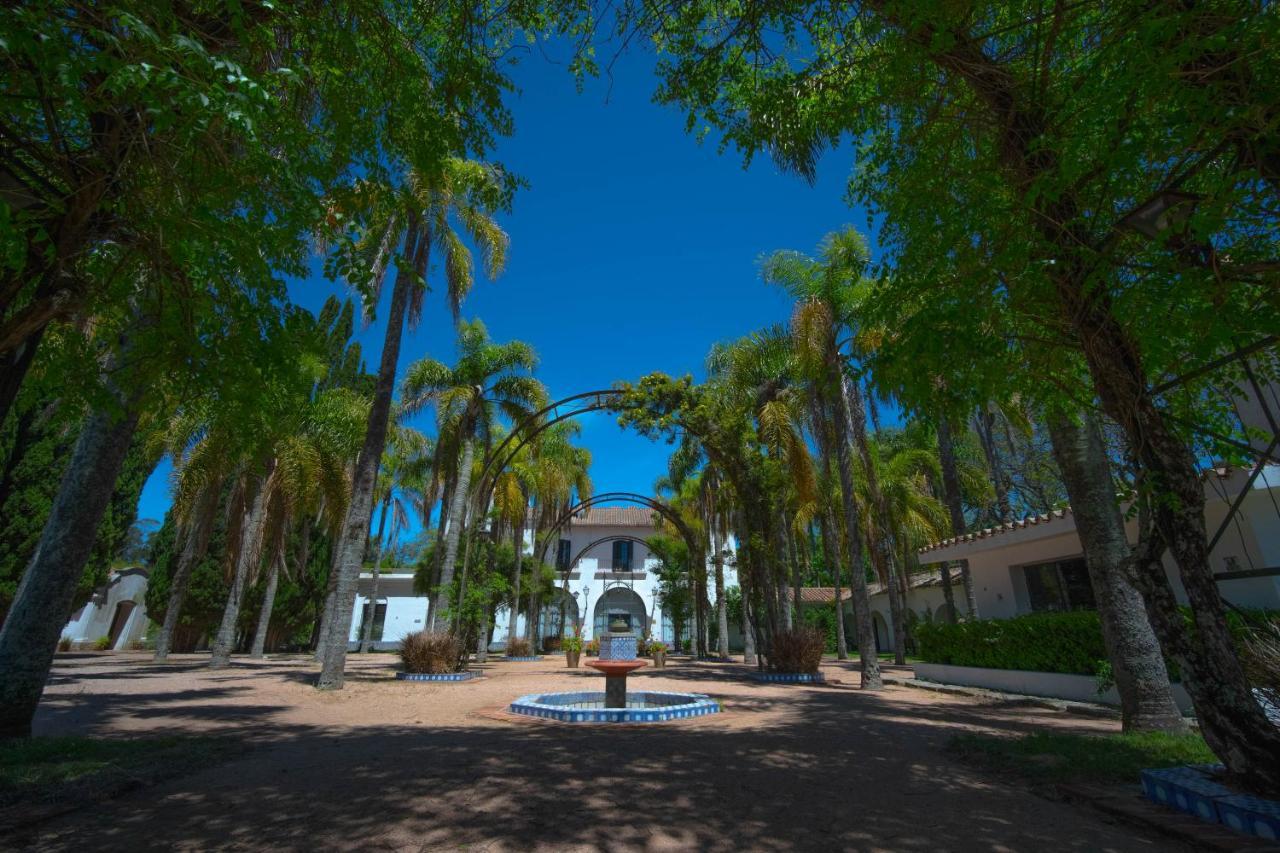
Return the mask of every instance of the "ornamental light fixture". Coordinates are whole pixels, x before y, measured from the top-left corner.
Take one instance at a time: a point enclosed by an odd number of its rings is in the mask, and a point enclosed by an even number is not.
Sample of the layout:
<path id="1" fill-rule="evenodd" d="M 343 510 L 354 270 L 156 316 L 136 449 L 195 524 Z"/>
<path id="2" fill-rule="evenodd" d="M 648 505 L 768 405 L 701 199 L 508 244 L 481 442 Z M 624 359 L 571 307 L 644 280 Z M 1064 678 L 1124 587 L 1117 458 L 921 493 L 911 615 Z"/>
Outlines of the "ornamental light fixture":
<path id="1" fill-rule="evenodd" d="M 1162 232 L 1185 223 L 1193 211 L 1196 203 L 1203 198 L 1200 194 L 1167 189 L 1159 192 L 1141 204 L 1119 221 L 1120 225 L 1151 239 L 1156 239 Z"/>

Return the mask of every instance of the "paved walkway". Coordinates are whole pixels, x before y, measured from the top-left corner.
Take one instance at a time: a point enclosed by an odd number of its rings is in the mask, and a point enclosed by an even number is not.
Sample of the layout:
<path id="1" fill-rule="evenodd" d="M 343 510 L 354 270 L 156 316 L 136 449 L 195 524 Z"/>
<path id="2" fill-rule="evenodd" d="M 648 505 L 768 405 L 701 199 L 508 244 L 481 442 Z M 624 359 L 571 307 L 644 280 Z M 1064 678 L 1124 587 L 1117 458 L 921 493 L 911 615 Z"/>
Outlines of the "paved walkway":
<path id="1" fill-rule="evenodd" d="M 197 655 L 156 666 L 140 655 L 61 656 L 36 721 L 39 734 L 235 733 L 253 745 L 243 757 L 58 819 L 9 842 L 51 850 L 229 849 L 550 850 L 1169 851 L 1178 847 L 1127 825 L 1109 823 L 1092 810 L 1050 801 L 956 763 L 942 750 L 950 736 L 961 731 L 1012 732 L 1051 727 L 1076 731 L 1110 731 L 1116 723 L 896 686 L 877 694 L 860 692 L 852 666 L 827 665 L 828 686 L 757 686 L 739 665 L 682 663 L 632 676 L 635 687 L 706 692 L 723 701 L 725 714 L 655 726 L 585 727 L 513 718 L 503 709 L 513 697 L 532 692 L 603 687 L 594 670 L 565 670 L 562 659 L 489 664 L 482 680 L 449 685 L 391 682 L 391 655 L 352 656 L 347 690 L 323 695 L 309 686 L 316 667 L 306 660 L 239 661 L 229 670 L 209 671 Z"/>

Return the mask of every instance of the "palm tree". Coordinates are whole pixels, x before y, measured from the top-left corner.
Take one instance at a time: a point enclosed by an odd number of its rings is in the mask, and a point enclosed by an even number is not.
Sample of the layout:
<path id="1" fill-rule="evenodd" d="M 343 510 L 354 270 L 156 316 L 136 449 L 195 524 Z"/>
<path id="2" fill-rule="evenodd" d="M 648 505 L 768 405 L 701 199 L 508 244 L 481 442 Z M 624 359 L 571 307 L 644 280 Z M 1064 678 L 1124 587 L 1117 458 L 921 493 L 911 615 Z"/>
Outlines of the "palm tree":
<path id="1" fill-rule="evenodd" d="M 431 248 L 443 251 L 447 299 L 455 318 L 474 281 L 472 256 L 453 224 L 458 222 L 479 250 L 488 277 L 496 277 L 504 268 L 509 240 L 491 214 L 506 205 L 510 186 L 499 169 L 471 161 L 448 157 L 433 170 L 412 173 L 403 186 L 375 205 L 367 223 L 346 253 L 344 267 L 366 273 L 357 283 L 368 294 L 368 304 L 376 304 L 396 241 L 401 246 L 376 385 L 364 441 L 355 469 L 351 503 L 334 553 L 335 584 L 323 634 L 323 667 L 316 686 L 325 689 L 342 689 L 346 651 L 358 578 L 371 521 L 377 470 L 384 448 L 390 419 L 397 364 L 406 314 L 411 325 L 420 317 Z"/>
<path id="2" fill-rule="evenodd" d="M 800 362 L 826 404 L 824 408 L 835 413 L 835 452 L 843 499 L 844 521 L 851 572 L 851 588 L 857 625 L 862 688 L 879 690 L 882 685 L 871 618 L 871 610 L 865 575 L 861 571 L 862 534 L 857 507 L 853 458 L 859 434 L 865 437 L 865 417 L 845 367 L 853 359 L 858 307 L 865 284 L 863 277 L 869 258 L 864 239 L 853 228 L 829 234 L 820 245 L 817 260 L 796 252 L 778 252 L 766 259 L 762 271 L 765 281 L 782 287 L 798 300 L 791 326 Z M 885 554 L 878 542 L 872 544 L 872 557 Z"/>
<path id="3" fill-rule="evenodd" d="M 368 613 L 362 623 L 359 651 L 366 654 L 372 648 L 372 635 L 377 607 L 380 573 L 385 556 L 394 551 L 399 533 L 407 524 L 410 509 L 416 510 L 421 517 L 430 517 L 429 496 L 434 492 L 428 486 L 429 475 L 433 462 L 431 440 L 417 430 L 404 426 L 398 426 L 393 430 L 379 470 L 378 487 L 378 501 L 381 507 L 378 530 L 376 535 Z M 383 539 L 384 528 L 388 512 L 392 515 L 392 525 L 387 540 Z"/>
<path id="4" fill-rule="evenodd" d="M 533 349 L 522 341 L 494 344 L 481 320 L 460 323 L 457 362 L 451 367 L 431 358 L 418 360 L 408 368 L 403 385 L 404 405 L 408 411 L 416 411 L 434 401 L 438 423 L 456 432 L 461 444 L 461 458 L 449 513 L 449 525 L 446 531 L 444 559 L 438 587 L 432 603 L 428 628 L 433 631 L 441 623 L 447 594 L 454 578 L 459 542 L 467 521 L 477 444 L 486 443 L 499 415 L 516 422 L 544 405 L 547 398 L 544 386 L 529 374 L 538 362 Z"/>

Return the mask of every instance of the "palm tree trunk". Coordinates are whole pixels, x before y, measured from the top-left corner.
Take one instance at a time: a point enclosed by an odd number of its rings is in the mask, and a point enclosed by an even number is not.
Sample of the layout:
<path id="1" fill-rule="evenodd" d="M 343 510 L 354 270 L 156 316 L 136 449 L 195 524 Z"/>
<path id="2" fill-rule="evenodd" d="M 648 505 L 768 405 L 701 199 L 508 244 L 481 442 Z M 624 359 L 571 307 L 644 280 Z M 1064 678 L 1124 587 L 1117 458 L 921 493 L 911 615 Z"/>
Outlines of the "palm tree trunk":
<path id="1" fill-rule="evenodd" d="M 507 636 L 507 648 L 510 649 L 510 643 L 517 635 L 519 611 L 524 532 L 524 511 L 521 520 L 513 529 L 513 545 L 514 549 L 513 562 L 512 597 Z M 523 508 L 527 510 L 527 505 Z"/>
<path id="2" fill-rule="evenodd" d="M 432 557 L 432 565 L 428 590 L 433 591 L 438 589 L 443 561 L 443 548 L 447 526 L 448 512 L 448 505 L 452 504 L 452 493 L 447 480 L 442 489 L 440 501 L 440 510 L 437 520 L 436 534 Z M 433 606 L 434 597 L 428 599 L 428 605 L 423 624 L 430 630 L 433 622 L 435 610 Z"/>
<path id="3" fill-rule="evenodd" d="M 837 649 L 837 660 L 848 660 L 847 640 L 844 629 L 841 568 L 833 538 L 833 529 L 834 523 L 831 518 L 829 508 L 824 508 L 820 514 L 820 534 L 822 539 L 824 558 L 831 571 L 834 584 L 834 597 Z"/>
<path id="4" fill-rule="evenodd" d="M 261 556 L 261 543 L 265 518 L 266 480 L 268 475 L 264 475 L 252 502 L 251 508 L 244 518 L 241 549 L 237 557 L 232 583 L 219 628 L 213 645 L 209 666 L 216 669 L 228 666 L 237 640 L 240 609 L 250 573 L 256 568 Z"/>
<path id="5" fill-rule="evenodd" d="M 18 587 L 10 610 L 0 630 L 0 738 L 29 736 L 32 719 L 46 683 L 62 629 L 68 619 L 77 586 L 96 539 L 97 532 L 137 426 L 140 411 L 139 396 L 135 391 L 121 401 L 123 405 L 93 412 L 83 426 L 36 549 Z"/>
<path id="6" fill-rule="evenodd" d="M 164 662 L 168 657 L 191 576 L 195 566 L 205 555 L 218 501 L 218 488 L 206 488 L 193 512 L 183 549 L 171 580 L 171 587 L 164 619 L 157 639 L 154 660 Z"/>
<path id="7" fill-rule="evenodd" d="M 361 638 L 358 651 L 362 654 L 369 653 L 371 646 L 373 625 L 376 615 L 380 570 L 384 553 L 383 542 L 383 537 L 388 509 L 391 502 L 392 496 L 389 490 L 382 503 L 379 516 L 379 522 L 375 542 L 375 548 L 369 604 L 369 616 L 363 620 L 361 627 Z M 392 536 L 394 540 L 396 523 L 393 519 L 393 527 Z"/>
<path id="8" fill-rule="evenodd" d="M 944 605 L 947 621 L 951 624 L 957 624 L 957 611 L 954 596 L 953 584 L 949 562 L 943 560 L 939 565 L 940 576 L 943 590 Z"/>
<path id="9" fill-rule="evenodd" d="M 729 633 L 727 606 L 725 591 L 724 566 L 720 543 L 717 536 L 713 532 L 712 539 L 715 593 L 717 597 L 717 656 L 726 659 L 729 655 Z"/>
<path id="10" fill-rule="evenodd" d="M 324 640 L 325 646 L 322 670 L 316 685 L 321 689 L 341 689 L 344 684 L 344 668 L 361 563 L 370 525 L 377 473 L 385 446 L 406 309 L 413 284 L 413 270 L 422 268 L 425 262 L 428 240 L 419 232 L 416 217 L 411 219 L 405 235 L 404 259 L 413 258 L 414 264 L 404 264 L 397 274 L 389 308 L 386 334 L 363 446 L 357 459 L 350 504 L 335 550 L 334 569 L 336 573 L 332 615 Z"/>
<path id="11" fill-rule="evenodd" d="M 442 623 L 441 615 L 447 604 L 448 590 L 453 581 L 460 539 L 466 521 L 465 517 L 475 451 L 474 441 L 468 438 L 463 440 L 463 454 L 454 490 L 453 499 L 450 507 L 448 527 L 446 532 L 444 561 L 442 565 L 440 581 L 432 605 L 430 630 L 435 631 Z"/>
<path id="12" fill-rule="evenodd" d="M 279 580 L 280 562 L 284 557 L 281 556 L 272 561 L 272 566 L 269 572 L 263 599 L 251 649 L 250 657 L 254 659 L 263 659 L 265 655 L 265 646 Z"/>
<path id="13" fill-rule="evenodd" d="M 885 586 L 891 609 L 893 650 L 896 665 L 905 665 L 905 621 L 901 594 L 897 581 L 890 522 L 884 497 L 880 489 L 874 460 L 866 432 L 864 405 L 859 386 L 851 382 L 846 385 L 854 438 L 862 463 L 867 487 L 869 512 L 868 535 L 868 548 L 881 583 Z"/>
<path id="14" fill-rule="evenodd" d="M 379 596 L 380 576 L 382 566 L 387 553 L 393 552 L 397 542 L 399 529 L 398 519 L 393 518 L 389 547 L 382 547 L 381 530 L 382 525 L 380 520 L 379 529 L 379 544 L 377 556 L 373 566 L 369 600 L 369 614 L 362 626 L 359 653 L 369 653 L 372 648 L 373 639 L 372 635 L 375 622 Z M 384 518 L 386 504 L 384 503 Z M 390 501 L 389 495 L 386 502 Z"/>
<path id="15" fill-rule="evenodd" d="M 960 536 L 965 530 L 962 505 L 962 499 L 953 442 L 948 419 L 944 414 L 937 417 L 937 425 L 940 465 L 942 472 L 944 496 L 950 519 L 952 536 Z M 979 618 L 974 587 L 967 560 L 959 562 L 969 619 Z M 954 606 L 951 609 L 954 614 Z"/>
<path id="16" fill-rule="evenodd" d="M 747 587 L 740 582 L 740 587 L 742 591 L 742 628 L 744 640 L 744 665 L 758 666 L 758 659 L 755 635 L 755 625 L 751 613 L 750 595 Z"/>
<path id="17" fill-rule="evenodd" d="M 1126 576 L 1131 553 L 1115 492 L 1105 446 L 1096 423 L 1089 418 L 1080 424 L 1059 413 L 1052 413 L 1046 418 L 1054 453 L 1071 501 L 1072 510 L 1081 539 L 1112 672 L 1121 701 L 1123 726 L 1126 731 L 1181 731 L 1186 727 L 1173 699 L 1168 674 L 1158 642 L 1142 604 L 1142 597 Z"/>
<path id="18" fill-rule="evenodd" d="M 832 385 L 837 389 L 840 398 L 836 409 L 838 421 L 836 445 L 837 465 L 842 491 L 846 533 L 850 560 L 851 588 L 860 658 L 861 684 L 862 689 L 878 690 L 883 688 L 871 617 L 871 609 L 865 573 L 861 568 L 862 539 L 857 514 L 852 460 L 853 450 L 850 446 L 853 440 L 852 412 L 846 380 L 837 364 L 832 363 Z"/>

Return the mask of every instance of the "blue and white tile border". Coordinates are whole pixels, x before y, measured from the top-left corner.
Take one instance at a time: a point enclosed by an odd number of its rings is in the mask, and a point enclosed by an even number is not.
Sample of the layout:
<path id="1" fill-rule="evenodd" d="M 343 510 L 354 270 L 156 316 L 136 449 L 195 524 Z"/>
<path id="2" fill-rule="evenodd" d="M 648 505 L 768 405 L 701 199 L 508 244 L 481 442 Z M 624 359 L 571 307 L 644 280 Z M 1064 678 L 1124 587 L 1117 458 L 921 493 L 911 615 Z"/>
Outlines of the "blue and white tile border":
<path id="1" fill-rule="evenodd" d="M 542 656 L 504 656 L 504 660 L 516 662 L 526 662 L 539 661 L 543 659 Z"/>
<path id="2" fill-rule="evenodd" d="M 752 680 L 764 683 L 825 683 L 825 679 L 822 673 L 786 673 L 764 672 L 753 672 L 749 676 Z"/>
<path id="3" fill-rule="evenodd" d="M 470 680 L 480 676 L 479 671 L 466 671 L 454 673 L 409 673 L 398 670 L 395 674 L 396 680 L 420 682 L 458 682 Z"/>
<path id="4" fill-rule="evenodd" d="M 1280 802 L 1242 794 L 1216 781 L 1211 774 L 1224 768 L 1220 765 L 1194 765 L 1142 771 L 1141 777 L 1144 793 L 1149 800 L 1172 809 L 1192 815 L 1206 822 L 1222 824 L 1238 832 L 1269 840 L 1280 840 Z"/>
<path id="5" fill-rule="evenodd" d="M 703 716 L 720 712 L 720 704 L 703 694 L 648 692 L 633 692 L 628 695 L 641 701 L 651 701 L 650 697 L 672 700 L 689 700 L 653 708 L 593 708 L 589 709 L 566 707 L 570 703 L 593 702 L 603 703 L 605 694 L 601 691 L 530 694 L 519 698 L 510 704 L 510 712 L 527 716 L 573 723 L 652 723 Z M 551 702 L 539 701 L 548 699 L 559 700 Z"/>

